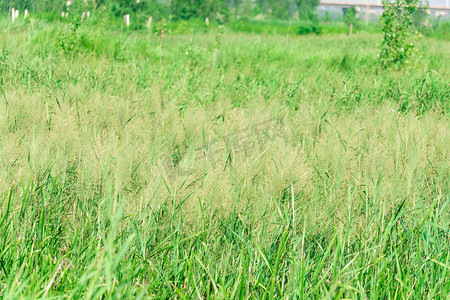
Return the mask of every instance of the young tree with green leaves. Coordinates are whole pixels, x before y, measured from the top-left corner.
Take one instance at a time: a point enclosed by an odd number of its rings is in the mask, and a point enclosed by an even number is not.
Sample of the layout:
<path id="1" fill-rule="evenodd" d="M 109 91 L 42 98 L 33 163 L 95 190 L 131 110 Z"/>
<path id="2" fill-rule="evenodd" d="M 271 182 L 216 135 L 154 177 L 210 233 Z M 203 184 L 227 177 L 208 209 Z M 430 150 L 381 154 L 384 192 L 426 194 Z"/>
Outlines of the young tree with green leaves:
<path id="1" fill-rule="evenodd" d="M 303 20 L 317 20 L 316 9 L 320 2 L 320 0 L 295 0 L 295 3 L 297 7 L 299 14 L 299 18 Z"/>
<path id="2" fill-rule="evenodd" d="M 350 27 L 350 35 L 351 35 L 353 31 L 353 27 L 357 27 L 359 19 L 357 18 L 356 13 L 357 15 L 356 9 L 354 6 L 350 6 L 345 12 L 344 18 L 344 22 Z"/>
<path id="3" fill-rule="evenodd" d="M 410 35 L 410 29 L 412 28 L 413 20 L 413 15 L 415 11 L 420 5 L 420 0 L 397 0 L 393 2 L 387 0 L 383 0 L 383 5 L 384 11 L 381 17 L 381 20 L 383 24 L 383 41 L 380 48 L 379 58 L 382 66 L 386 68 L 392 65 L 400 65 L 406 62 L 417 54 L 417 52 L 413 44 L 407 40 Z"/>
<path id="4" fill-rule="evenodd" d="M 225 18 L 229 16 L 229 10 L 228 3 L 224 0 L 172 0 L 170 6 L 172 15 L 174 19 L 181 19 L 185 20 L 193 18 L 208 18 L 212 19 Z"/>
<path id="5" fill-rule="evenodd" d="M 290 9 L 292 4 L 292 0 L 277 0 L 279 1 L 272 2 L 271 5 L 272 12 L 272 16 L 279 19 L 288 19 L 290 16 Z"/>

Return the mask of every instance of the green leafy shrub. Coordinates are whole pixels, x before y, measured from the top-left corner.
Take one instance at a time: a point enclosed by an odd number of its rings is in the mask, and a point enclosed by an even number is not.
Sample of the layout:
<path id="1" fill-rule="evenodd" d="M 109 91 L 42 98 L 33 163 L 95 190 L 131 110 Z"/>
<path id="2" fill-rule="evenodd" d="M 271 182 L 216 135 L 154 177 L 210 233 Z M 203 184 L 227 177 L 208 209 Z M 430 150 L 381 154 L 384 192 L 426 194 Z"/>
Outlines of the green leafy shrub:
<path id="1" fill-rule="evenodd" d="M 319 23 L 317 22 L 312 21 L 308 21 L 306 22 L 302 22 L 298 25 L 297 26 L 297 33 L 300 35 L 309 34 L 313 33 L 316 34 L 320 34 L 322 31 L 322 29 Z"/>
<path id="2" fill-rule="evenodd" d="M 351 6 L 351 7 L 347 9 L 345 14 L 344 17 L 344 21 L 349 27 L 351 24 L 356 27 L 359 25 L 359 20 L 356 15 L 357 15 L 356 8 L 353 6 Z"/>
<path id="3" fill-rule="evenodd" d="M 321 23 L 314 21 L 302 21 L 290 22 L 282 20 L 254 21 L 250 21 L 243 19 L 236 22 L 227 23 L 227 27 L 236 32 L 253 33 L 259 34 L 263 33 L 276 34 L 280 34 L 284 35 L 290 33 L 301 35 L 314 33 L 319 35 L 322 31 Z"/>
<path id="4" fill-rule="evenodd" d="M 385 68 L 394 65 L 398 66 L 408 61 L 419 54 L 412 43 L 408 42 L 407 38 L 410 36 L 410 29 L 413 23 L 413 19 L 412 17 L 419 4 L 419 0 L 397 0 L 394 2 L 387 0 L 383 0 L 383 5 L 384 11 L 381 18 L 383 25 L 383 34 L 384 38 L 380 48 L 379 57 L 381 66 Z"/>

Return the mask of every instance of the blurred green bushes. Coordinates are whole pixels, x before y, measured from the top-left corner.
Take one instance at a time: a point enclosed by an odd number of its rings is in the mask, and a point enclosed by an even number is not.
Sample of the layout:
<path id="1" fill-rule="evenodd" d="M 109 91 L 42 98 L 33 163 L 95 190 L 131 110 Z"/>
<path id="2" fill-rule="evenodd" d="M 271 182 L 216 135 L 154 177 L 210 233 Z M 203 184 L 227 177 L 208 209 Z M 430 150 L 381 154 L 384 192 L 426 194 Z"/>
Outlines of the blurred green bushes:
<path id="1" fill-rule="evenodd" d="M 166 34 L 181 34 L 204 33 L 211 31 L 216 31 L 220 24 L 224 24 L 226 31 L 241 33 L 281 35 L 334 34 L 349 34 L 349 20 L 345 19 L 331 21 L 327 18 L 323 19 L 314 18 L 298 20 L 290 19 L 286 20 L 266 17 L 259 19 L 244 17 L 233 19 L 228 15 L 219 15 L 215 18 L 211 18 L 207 24 L 205 18 L 195 17 L 189 19 L 170 17 L 170 7 L 162 5 L 156 1 L 149 1 L 144 4 L 140 3 L 144 9 L 132 9 L 114 2 L 99 6 L 94 10 L 87 10 L 84 6 L 71 4 L 67 18 L 62 18 L 60 5 L 55 11 L 38 11 L 30 12 L 30 16 L 27 20 L 23 20 L 23 11 L 11 28 L 18 28 L 27 24 L 30 19 L 37 19 L 49 22 L 59 22 L 75 28 L 81 26 L 83 11 L 90 11 L 90 18 L 84 18 L 83 27 L 88 26 L 97 30 L 102 30 L 147 31 L 157 36 L 164 27 Z M 450 40 L 450 22 L 446 21 L 426 19 L 426 22 L 418 23 L 415 28 L 424 35 L 440 39 Z M 353 32 L 381 33 L 381 24 L 373 23 L 367 24 L 354 17 L 351 21 L 353 25 Z M 130 14 L 130 27 L 126 26 L 123 19 L 123 14 Z M 4 13 L 0 18 L 5 25 L 10 21 Z M 0 7 L 4 8 L 5 2 L 0 0 Z M 152 24 L 147 24 L 151 16 Z"/>

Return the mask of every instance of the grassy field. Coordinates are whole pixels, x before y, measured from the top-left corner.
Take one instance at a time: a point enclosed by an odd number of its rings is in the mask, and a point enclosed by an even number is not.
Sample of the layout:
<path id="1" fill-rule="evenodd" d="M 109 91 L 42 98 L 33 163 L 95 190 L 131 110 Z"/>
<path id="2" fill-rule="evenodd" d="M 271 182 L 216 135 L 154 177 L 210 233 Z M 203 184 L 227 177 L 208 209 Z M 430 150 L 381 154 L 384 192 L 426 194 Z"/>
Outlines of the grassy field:
<path id="1" fill-rule="evenodd" d="M 424 58 L 399 70 L 379 70 L 376 55 L 381 35 L 371 34 L 313 36 L 259 35 L 213 32 L 198 34 L 155 36 L 143 31 L 107 31 L 98 25 L 75 27 L 68 24 L 37 22 L 8 25 L 3 21 L 0 42 L 0 299 L 28 298 L 216 298 L 220 299 L 265 298 L 447 299 L 450 294 L 450 230 L 449 155 L 450 41 L 425 39 L 418 43 Z"/>

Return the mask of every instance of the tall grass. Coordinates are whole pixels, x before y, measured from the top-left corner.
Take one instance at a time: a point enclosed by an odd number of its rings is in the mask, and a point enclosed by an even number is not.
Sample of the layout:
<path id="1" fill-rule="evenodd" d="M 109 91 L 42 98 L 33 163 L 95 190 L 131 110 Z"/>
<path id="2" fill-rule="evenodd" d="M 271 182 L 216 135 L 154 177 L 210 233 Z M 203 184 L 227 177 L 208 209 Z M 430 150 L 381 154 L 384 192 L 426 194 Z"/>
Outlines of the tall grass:
<path id="1" fill-rule="evenodd" d="M 20 298 L 331 298 L 418 298 L 445 299 L 450 295 L 449 204 L 449 42 L 427 39 L 422 42 L 423 63 L 402 70 L 378 71 L 375 47 L 381 36 L 368 34 L 295 37 L 226 33 L 217 41 L 215 32 L 164 36 L 164 48 L 159 49 L 160 39 L 146 31 L 109 30 L 88 22 L 77 26 L 62 23 L 54 24 L 33 20 L 28 23 L 18 21 L 0 36 L 0 192 L 0 297 L 7 299 Z M 260 123 L 268 124 L 263 132 L 255 130 Z M 226 144 L 231 135 L 237 142 Z"/>

